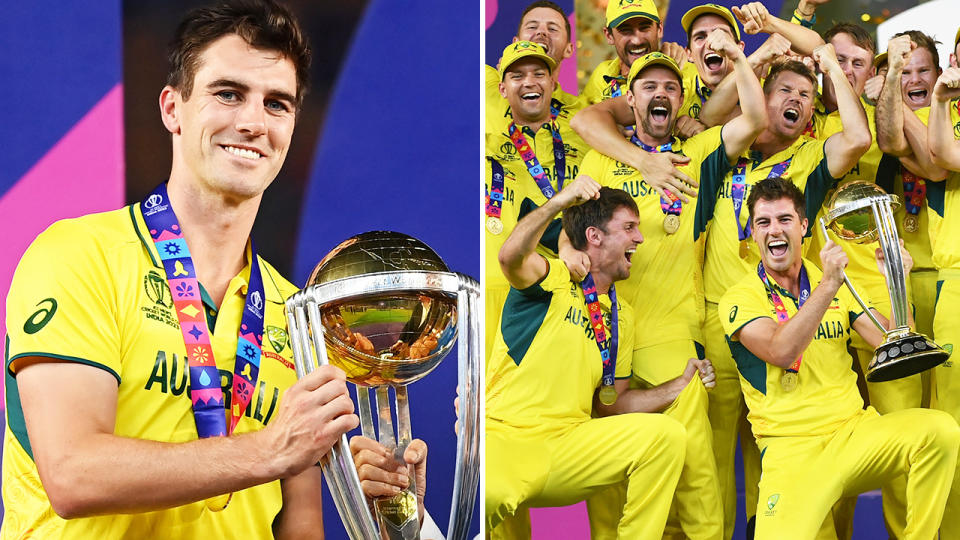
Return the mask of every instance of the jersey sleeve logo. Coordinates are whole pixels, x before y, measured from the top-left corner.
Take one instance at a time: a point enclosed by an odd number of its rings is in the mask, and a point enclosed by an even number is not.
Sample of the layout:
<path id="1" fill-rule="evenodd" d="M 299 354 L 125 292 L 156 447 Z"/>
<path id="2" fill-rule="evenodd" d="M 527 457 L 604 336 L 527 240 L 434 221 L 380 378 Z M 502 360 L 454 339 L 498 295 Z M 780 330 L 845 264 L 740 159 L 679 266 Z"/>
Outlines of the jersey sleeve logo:
<path id="1" fill-rule="evenodd" d="M 58 305 L 54 298 L 47 298 L 36 304 L 40 308 L 29 317 L 24 323 L 23 330 L 28 334 L 34 334 L 46 326 L 56 313 Z"/>
<path id="2" fill-rule="evenodd" d="M 729 322 L 733 323 L 735 319 L 738 311 L 738 306 L 734 305 L 731 309 L 729 313 Z"/>

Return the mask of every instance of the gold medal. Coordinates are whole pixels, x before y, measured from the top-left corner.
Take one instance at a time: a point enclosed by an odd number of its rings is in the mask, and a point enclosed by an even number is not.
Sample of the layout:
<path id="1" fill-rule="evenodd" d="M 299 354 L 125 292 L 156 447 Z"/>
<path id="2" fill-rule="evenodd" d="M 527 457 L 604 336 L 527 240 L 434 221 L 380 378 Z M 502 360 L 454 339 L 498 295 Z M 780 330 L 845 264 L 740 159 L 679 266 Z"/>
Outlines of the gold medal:
<path id="1" fill-rule="evenodd" d="M 664 218 L 663 223 L 663 227 L 665 232 L 669 235 L 676 233 L 680 225 L 680 221 L 678 216 L 674 214 L 667 214 Z"/>
<path id="2" fill-rule="evenodd" d="M 784 392 L 793 392 L 797 388 L 798 382 L 798 374 L 794 372 L 790 371 L 785 371 L 782 375 L 780 379 L 781 386 Z"/>
<path id="3" fill-rule="evenodd" d="M 224 510 L 228 505 L 232 497 L 232 493 L 228 493 L 222 495 L 210 498 L 205 500 L 205 503 L 208 509 L 213 512 L 219 512 Z"/>
<path id="4" fill-rule="evenodd" d="M 919 221 L 917 215 L 913 214 L 907 214 L 904 220 L 904 231 L 911 233 L 916 233 L 919 228 Z"/>
<path id="5" fill-rule="evenodd" d="M 498 235 L 502 233 L 503 229 L 502 221 L 498 218 L 493 216 L 489 216 L 486 220 L 486 228 L 490 233 L 494 235 Z"/>
<path id="6" fill-rule="evenodd" d="M 739 255 L 741 259 L 746 259 L 749 254 L 749 247 L 748 240 L 741 240 L 739 244 Z"/>
<path id="7" fill-rule="evenodd" d="M 617 393 L 615 389 L 612 385 L 602 385 L 599 394 L 599 398 L 602 404 L 607 405 L 611 405 L 615 403 L 617 399 Z"/>

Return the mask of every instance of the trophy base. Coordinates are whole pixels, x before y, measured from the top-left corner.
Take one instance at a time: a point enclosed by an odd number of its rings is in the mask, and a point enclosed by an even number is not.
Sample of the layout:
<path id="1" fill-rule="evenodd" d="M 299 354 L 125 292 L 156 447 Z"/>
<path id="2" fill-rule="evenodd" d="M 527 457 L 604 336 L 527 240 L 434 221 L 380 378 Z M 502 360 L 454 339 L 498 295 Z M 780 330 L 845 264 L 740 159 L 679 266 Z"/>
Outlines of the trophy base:
<path id="1" fill-rule="evenodd" d="M 931 340 L 920 334 L 909 332 L 898 337 L 887 337 L 877 349 L 868 367 L 866 378 L 868 382 L 882 382 L 901 378 L 916 374 L 936 366 L 946 361 L 949 356 L 947 352 Z"/>

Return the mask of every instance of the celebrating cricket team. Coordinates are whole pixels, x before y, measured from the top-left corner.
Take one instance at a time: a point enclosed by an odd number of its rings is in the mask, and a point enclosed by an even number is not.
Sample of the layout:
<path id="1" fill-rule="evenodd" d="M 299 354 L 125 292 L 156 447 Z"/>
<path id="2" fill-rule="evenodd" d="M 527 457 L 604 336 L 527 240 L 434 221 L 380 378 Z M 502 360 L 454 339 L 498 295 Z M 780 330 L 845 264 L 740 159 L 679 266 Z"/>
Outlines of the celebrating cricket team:
<path id="1" fill-rule="evenodd" d="M 559 87 L 558 68 L 574 54 L 568 13 L 550 0 L 527 5 L 496 66 L 487 66 L 485 86 L 485 430 L 485 526 L 488 539 L 531 538 L 530 508 L 586 503 L 592 539 L 732 539 L 737 513 L 735 453 L 742 449 L 748 539 L 850 539 L 857 495 L 881 489 L 884 525 L 891 538 L 960 539 L 960 379 L 949 356 L 960 333 L 960 29 L 953 38 L 949 67 L 941 69 L 936 39 L 916 28 L 879 43 L 859 24 L 839 21 L 821 34 L 813 30 L 818 8 L 831 0 L 800 0 L 788 20 L 770 12 L 761 1 L 738 5 L 702 4 L 678 15 L 687 43 L 662 42 L 665 21 L 652 0 L 608 0 L 602 33 L 617 56 L 594 67 L 580 90 Z M 742 34 L 762 34 L 766 39 L 755 51 L 746 50 Z"/>

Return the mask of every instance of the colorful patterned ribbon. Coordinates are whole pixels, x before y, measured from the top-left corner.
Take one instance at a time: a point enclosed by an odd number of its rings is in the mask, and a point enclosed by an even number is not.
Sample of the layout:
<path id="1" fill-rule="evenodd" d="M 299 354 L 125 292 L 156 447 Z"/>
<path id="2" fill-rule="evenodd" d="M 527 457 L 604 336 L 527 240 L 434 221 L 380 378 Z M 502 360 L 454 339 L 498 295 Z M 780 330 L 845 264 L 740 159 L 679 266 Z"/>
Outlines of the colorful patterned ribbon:
<path id="1" fill-rule="evenodd" d="M 551 185 L 550 180 L 537 158 L 533 149 L 524 136 L 521 129 L 517 127 L 515 123 L 511 122 L 508 127 L 509 136 L 514 146 L 520 154 L 526 165 L 530 174 L 545 197 L 549 199 L 558 191 L 562 190 L 565 171 L 565 154 L 563 142 L 558 128 L 554 122 L 549 123 L 553 140 L 554 160 L 554 168 L 557 179 L 555 192 Z"/>
<path id="2" fill-rule="evenodd" d="M 611 76 L 603 75 L 603 79 L 608 83 L 611 88 L 611 97 L 619 97 L 622 95 L 621 86 L 626 80 L 623 76 Z"/>
<path id="3" fill-rule="evenodd" d="M 504 194 L 504 167 L 496 160 L 487 156 L 487 158 L 491 163 L 492 173 L 489 191 L 485 193 L 485 212 L 488 217 L 500 218 L 501 214 Z"/>
<path id="4" fill-rule="evenodd" d="M 611 345 L 607 345 L 605 327 L 596 286 L 591 274 L 587 273 L 581 284 L 595 337 L 601 357 L 603 368 L 602 385 L 611 387 L 614 383 L 614 379 L 618 347 L 618 312 L 615 288 L 612 283 L 608 293 L 611 303 Z"/>
<path id="5" fill-rule="evenodd" d="M 769 279 L 762 262 L 758 264 L 757 273 L 767 289 L 772 302 L 774 305 L 778 324 L 783 325 L 790 319 L 780 295 L 776 292 L 777 285 Z M 800 289 L 798 301 L 798 310 L 810 296 L 810 283 L 805 268 L 801 265 L 799 280 L 799 285 Z M 801 364 L 802 358 L 802 354 L 785 370 L 789 372 L 797 373 Z"/>
<path id="6" fill-rule="evenodd" d="M 901 165 L 901 171 L 904 193 L 904 208 L 908 214 L 914 215 L 918 215 L 926 198 L 926 187 L 925 180 L 921 177 L 911 172 L 905 167 Z"/>
<path id="7" fill-rule="evenodd" d="M 712 90 L 705 86 L 701 86 L 699 74 L 695 78 L 695 83 L 696 85 L 695 90 L 698 97 L 700 98 L 701 108 L 705 103 L 712 95 Z"/>
<path id="8" fill-rule="evenodd" d="M 660 196 L 660 204 L 662 211 L 665 215 L 670 214 L 679 216 L 682 211 L 682 203 L 680 199 L 669 190 L 663 189 L 666 197 Z M 676 139 L 672 137 L 668 143 L 654 147 L 644 143 L 634 134 L 631 138 L 632 142 L 647 152 L 654 153 L 671 152 Z"/>
<path id="9" fill-rule="evenodd" d="M 751 236 L 751 225 L 748 221 L 745 227 L 741 225 L 740 215 L 745 200 L 746 186 L 746 169 L 749 162 L 749 158 L 739 157 L 733 176 L 731 186 L 731 198 L 733 202 L 736 222 L 738 231 L 738 241 L 744 241 Z M 774 165 L 767 177 L 768 179 L 781 177 L 789 167 L 793 157 Z"/>
<path id="10" fill-rule="evenodd" d="M 232 390 L 231 420 L 228 431 L 224 410 L 224 398 L 220 385 L 220 376 L 215 361 L 198 282 L 191 257 L 178 220 L 170 205 L 165 182 L 156 188 L 141 203 L 141 211 L 163 265 L 186 348 L 189 368 L 192 407 L 199 437 L 223 436 L 232 433 L 250 401 L 258 379 L 264 323 L 264 288 L 255 248 L 251 239 L 251 268 L 247 296 L 239 330 Z"/>

